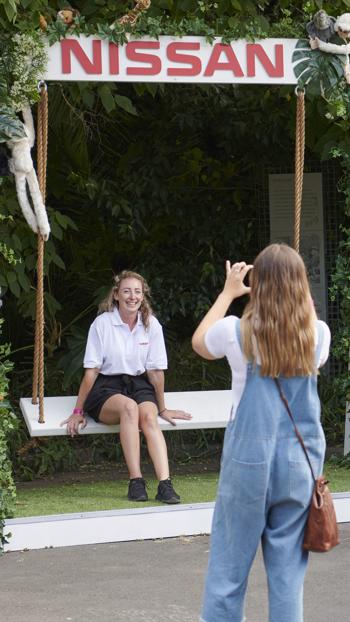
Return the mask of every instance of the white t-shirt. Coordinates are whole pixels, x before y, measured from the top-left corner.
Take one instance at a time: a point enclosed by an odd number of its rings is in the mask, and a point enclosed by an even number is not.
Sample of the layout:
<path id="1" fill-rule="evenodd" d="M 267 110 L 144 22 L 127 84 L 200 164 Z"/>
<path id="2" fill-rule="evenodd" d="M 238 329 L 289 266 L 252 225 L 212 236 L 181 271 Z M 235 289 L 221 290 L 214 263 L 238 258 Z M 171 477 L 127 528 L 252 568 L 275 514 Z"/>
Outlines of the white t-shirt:
<path id="1" fill-rule="evenodd" d="M 205 344 L 208 350 L 214 357 L 219 358 L 227 357 L 232 373 L 232 418 L 234 417 L 238 406 L 242 396 L 246 381 L 246 376 L 247 360 L 242 351 L 237 338 L 237 328 L 236 323 L 240 321 L 238 317 L 232 316 L 228 316 L 218 321 L 205 333 Z M 326 361 L 329 355 L 330 339 L 330 330 L 325 322 L 317 320 L 317 325 L 322 325 L 321 334 L 322 344 L 319 359 L 317 362 L 317 367 L 321 367 Z M 318 344 L 318 330 L 315 328 L 316 342 L 316 347 Z"/>
<path id="2" fill-rule="evenodd" d="M 127 324 L 122 321 L 118 309 L 116 308 L 112 311 L 103 313 L 96 318 L 90 327 L 83 364 L 85 368 L 98 368 L 103 375 L 124 374 L 139 375 L 148 370 L 162 370 L 167 369 L 167 358 L 162 328 L 158 320 L 151 314 L 149 326 L 146 330 L 139 312 L 137 322 L 132 332 Z"/>

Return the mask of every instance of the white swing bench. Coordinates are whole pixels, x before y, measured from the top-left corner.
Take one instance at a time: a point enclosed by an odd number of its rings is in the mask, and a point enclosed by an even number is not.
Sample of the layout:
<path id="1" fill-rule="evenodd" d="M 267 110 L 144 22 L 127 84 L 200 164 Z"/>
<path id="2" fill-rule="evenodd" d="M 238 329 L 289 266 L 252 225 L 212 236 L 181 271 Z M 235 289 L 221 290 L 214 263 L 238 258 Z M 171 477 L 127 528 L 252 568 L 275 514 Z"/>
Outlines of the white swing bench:
<path id="1" fill-rule="evenodd" d="M 165 393 L 165 403 L 169 409 L 184 410 L 192 415 L 192 420 L 176 420 L 176 427 L 160 418 L 160 426 L 163 431 L 225 428 L 229 419 L 232 400 L 232 394 L 230 390 L 215 390 L 213 391 L 199 391 L 171 392 Z M 20 407 L 31 437 L 48 436 L 63 436 L 67 434 L 65 425 L 60 425 L 72 412 L 76 402 L 76 396 L 60 396 L 58 397 L 44 397 L 44 405 L 45 423 L 39 423 L 39 405 L 32 404 L 31 398 L 21 398 Z M 88 417 L 87 427 L 80 431 L 82 435 L 90 434 L 115 433 L 119 431 L 119 425 L 107 425 L 99 423 Z"/>

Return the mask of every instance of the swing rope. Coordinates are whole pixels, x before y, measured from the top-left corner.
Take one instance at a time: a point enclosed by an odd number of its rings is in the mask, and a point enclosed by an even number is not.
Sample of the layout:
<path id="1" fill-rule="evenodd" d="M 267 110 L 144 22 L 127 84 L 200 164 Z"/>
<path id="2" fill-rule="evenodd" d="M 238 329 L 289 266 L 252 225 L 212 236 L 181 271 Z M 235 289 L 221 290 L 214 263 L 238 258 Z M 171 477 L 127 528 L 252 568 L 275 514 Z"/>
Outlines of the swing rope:
<path id="1" fill-rule="evenodd" d="M 37 268 L 36 320 L 35 327 L 34 361 L 32 395 L 32 403 L 37 404 L 39 395 L 39 423 L 45 423 L 44 414 L 44 321 L 44 239 L 39 233 L 37 247 L 38 251 Z M 48 97 L 46 84 L 40 83 L 38 88 L 40 92 L 40 99 L 38 105 L 37 128 L 37 167 L 38 181 L 44 204 L 46 197 L 46 181 L 47 159 L 48 131 Z"/>
<path id="2" fill-rule="evenodd" d="M 304 164 L 305 140 L 305 92 L 297 87 L 296 92 L 297 99 L 296 116 L 296 129 L 295 152 L 295 211 L 294 234 L 294 248 L 299 254 L 300 246 L 300 235 L 301 213 L 303 186 Z"/>

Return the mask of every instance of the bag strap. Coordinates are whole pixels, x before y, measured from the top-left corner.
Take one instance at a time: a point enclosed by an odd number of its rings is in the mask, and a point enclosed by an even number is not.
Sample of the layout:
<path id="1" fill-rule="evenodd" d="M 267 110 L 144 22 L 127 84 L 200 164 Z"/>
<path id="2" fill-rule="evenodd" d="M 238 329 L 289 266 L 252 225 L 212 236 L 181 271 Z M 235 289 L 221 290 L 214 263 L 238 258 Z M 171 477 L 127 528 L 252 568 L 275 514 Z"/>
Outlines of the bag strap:
<path id="1" fill-rule="evenodd" d="M 312 474 L 313 479 L 315 483 L 317 482 L 311 462 L 306 448 L 302 437 L 297 427 L 293 416 L 290 409 L 287 399 L 284 394 L 282 390 L 280 382 L 278 378 L 273 378 L 277 386 L 279 394 L 284 405 L 291 420 L 297 437 L 301 445 L 304 452 Z"/>

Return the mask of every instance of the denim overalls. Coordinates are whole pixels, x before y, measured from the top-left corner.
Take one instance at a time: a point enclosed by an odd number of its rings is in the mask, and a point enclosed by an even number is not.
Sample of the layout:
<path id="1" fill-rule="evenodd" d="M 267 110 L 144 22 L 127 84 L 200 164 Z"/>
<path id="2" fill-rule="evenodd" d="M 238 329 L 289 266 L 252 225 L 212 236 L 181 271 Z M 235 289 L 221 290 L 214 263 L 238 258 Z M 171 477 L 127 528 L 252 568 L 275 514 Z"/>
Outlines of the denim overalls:
<path id="1" fill-rule="evenodd" d="M 248 364 L 246 384 L 234 420 L 229 422 L 225 435 L 217 497 L 212 526 L 211 547 L 201 622 L 244 622 L 244 602 L 249 572 L 261 540 L 268 581 L 269 601 L 269 622 L 303 622 L 303 584 L 308 555 L 302 548 L 303 534 L 313 487 L 313 482 L 309 466 L 273 379 L 259 376 L 259 368 Z M 320 404 L 317 392 L 317 377 L 280 377 L 281 385 L 310 456 L 316 476 L 322 473 L 325 448 L 325 439 L 320 420 Z M 316 356 L 318 361 L 323 337 L 319 334 Z M 237 324 L 237 335 L 241 346 L 239 322 Z"/>

